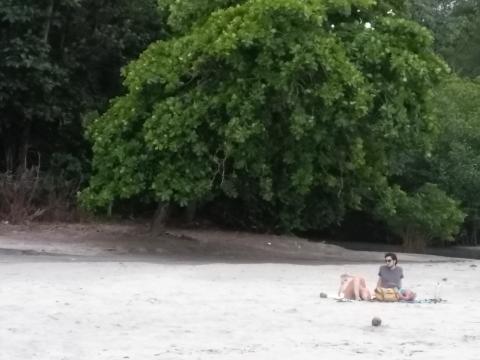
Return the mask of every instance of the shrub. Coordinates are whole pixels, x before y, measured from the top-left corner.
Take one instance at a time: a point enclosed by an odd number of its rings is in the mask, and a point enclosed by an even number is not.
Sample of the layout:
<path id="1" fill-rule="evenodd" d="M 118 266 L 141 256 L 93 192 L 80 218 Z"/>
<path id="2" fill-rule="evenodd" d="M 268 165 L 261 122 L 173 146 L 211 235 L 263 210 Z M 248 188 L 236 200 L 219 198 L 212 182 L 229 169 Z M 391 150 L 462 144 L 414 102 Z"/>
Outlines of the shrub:
<path id="1" fill-rule="evenodd" d="M 451 198 L 443 191 L 433 184 L 427 183 L 412 194 L 408 194 L 398 187 L 391 188 L 381 209 L 377 209 L 379 216 L 384 219 L 394 232 L 402 238 L 404 247 L 409 250 L 423 250 L 428 244 L 442 243 L 454 241 L 454 236 L 459 230 L 464 219 L 465 215 L 459 208 L 459 203 Z"/>

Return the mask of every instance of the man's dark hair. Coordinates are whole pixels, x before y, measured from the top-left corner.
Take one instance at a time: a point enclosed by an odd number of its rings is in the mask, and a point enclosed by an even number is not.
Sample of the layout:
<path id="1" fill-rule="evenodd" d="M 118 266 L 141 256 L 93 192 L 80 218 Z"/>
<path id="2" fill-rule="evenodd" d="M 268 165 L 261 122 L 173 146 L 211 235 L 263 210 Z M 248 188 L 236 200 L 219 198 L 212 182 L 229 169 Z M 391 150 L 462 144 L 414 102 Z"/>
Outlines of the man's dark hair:
<path id="1" fill-rule="evenodd" d="M 396 254 L 394 253 L 389 252 L 385 254 L 384 258 L 391 257 L 395 264 L 396 266 L 398 261 Z"/>

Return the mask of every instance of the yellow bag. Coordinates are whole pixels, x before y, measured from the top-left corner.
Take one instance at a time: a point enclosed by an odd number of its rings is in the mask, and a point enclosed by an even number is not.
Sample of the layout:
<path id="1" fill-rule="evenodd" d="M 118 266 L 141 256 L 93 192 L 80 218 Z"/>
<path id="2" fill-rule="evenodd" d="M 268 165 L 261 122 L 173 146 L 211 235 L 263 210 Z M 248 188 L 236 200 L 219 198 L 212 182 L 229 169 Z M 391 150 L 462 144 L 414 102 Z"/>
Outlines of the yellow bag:
<path id="1" fill-rule="evenodd" d="M 398 294 L 396 290 L 392 288 L 376 288 L 375 291 L 375 299 L 378 301 L 390 302 L 394 302 L 399 300 L 399 298 Z"/>

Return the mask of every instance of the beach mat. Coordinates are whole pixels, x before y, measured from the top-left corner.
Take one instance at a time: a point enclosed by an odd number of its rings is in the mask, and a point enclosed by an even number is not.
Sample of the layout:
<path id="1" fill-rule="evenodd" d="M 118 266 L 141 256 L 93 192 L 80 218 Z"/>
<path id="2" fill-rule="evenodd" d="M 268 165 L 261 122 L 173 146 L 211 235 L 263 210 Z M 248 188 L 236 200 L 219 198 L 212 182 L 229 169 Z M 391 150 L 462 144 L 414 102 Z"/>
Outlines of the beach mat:
<path id="1" fill-rule="evenodd" d="M 388 303 L 398 303 L 419 304 L 434 304 L 445 303 L 448 301 L 447 300 L 439 298 L 428 298 L 424 299 L 418 299 L 409 301 L 403 300 L 396 301 L 392 302 L 379 301 L 375 299 L 367 300 L 366 302 Z M 331 299 L 333 299 L 338 302 L 356 302 L 356 300 L 335 297 Z"/>
<path id="2" fill-rule="evenodd" d="M 403 303 L 410 303 L 427 304 L 431 304 L 446 303 L 447 301 L 447 300 L 439 298 L 432 298 L 428 299 L 418 299 L 409 301 L 403 300 L 398 301 L 398 302 Z"/>

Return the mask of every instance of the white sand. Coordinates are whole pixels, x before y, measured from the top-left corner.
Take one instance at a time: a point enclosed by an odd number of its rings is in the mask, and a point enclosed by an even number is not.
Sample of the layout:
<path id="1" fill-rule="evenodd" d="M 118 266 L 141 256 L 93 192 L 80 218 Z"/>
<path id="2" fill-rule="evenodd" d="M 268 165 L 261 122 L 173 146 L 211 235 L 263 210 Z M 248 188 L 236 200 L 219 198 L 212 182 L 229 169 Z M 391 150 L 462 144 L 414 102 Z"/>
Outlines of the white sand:
<path id="1" fill-rule="evenodd" d="M 337 288 L 339 275 L 345 271 L 366 275 L 368 285 L 374 286 L 378 264 L 309 266 L 282 264 L 212 264 L 204 265 L 97 262 L 89 263 L 0 263 L 0 360 L 56 359 L 87 360 L 120 359 L 316 359 L 450 359 L 475 360 L 480 358 L 480 280 L 480 261 L 404 264 L 405 284 L 414 289 L 421 298 L 434 297 L 436 282 L 441 281 L 440 296 L 449 302 L 440 304 L 390 304 L 358 302 L 342 303 L 318 298 L 321 290 L 334 297 Z M 370 325 L 373 316 L 381 316 L 382 326 L 375 328 Z"/>

